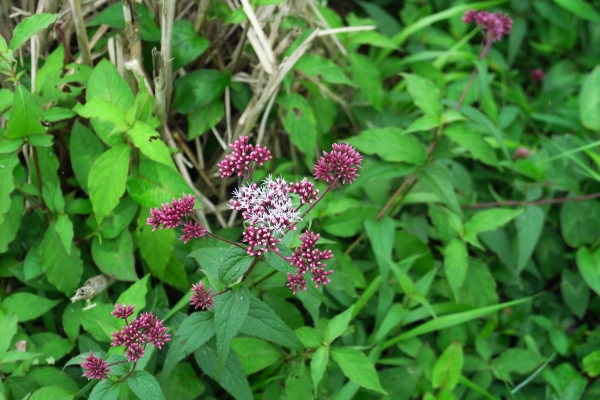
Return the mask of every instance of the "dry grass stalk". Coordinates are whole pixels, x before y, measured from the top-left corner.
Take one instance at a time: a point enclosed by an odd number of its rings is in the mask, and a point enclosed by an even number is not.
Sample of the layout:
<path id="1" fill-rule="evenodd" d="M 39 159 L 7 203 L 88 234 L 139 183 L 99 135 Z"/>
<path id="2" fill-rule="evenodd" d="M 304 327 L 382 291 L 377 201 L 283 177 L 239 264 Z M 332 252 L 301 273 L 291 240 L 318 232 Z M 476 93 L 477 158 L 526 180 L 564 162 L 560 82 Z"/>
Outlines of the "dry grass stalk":
<path id="1" fill-rule="evenodd" d="M 93 64 L 86 29 L 81 7 L 81 0 L 69 0 L 72 12 L 73 24 L 75 28 L 79 51 L 82 58 L 83 63 L 93 68 Z"/>

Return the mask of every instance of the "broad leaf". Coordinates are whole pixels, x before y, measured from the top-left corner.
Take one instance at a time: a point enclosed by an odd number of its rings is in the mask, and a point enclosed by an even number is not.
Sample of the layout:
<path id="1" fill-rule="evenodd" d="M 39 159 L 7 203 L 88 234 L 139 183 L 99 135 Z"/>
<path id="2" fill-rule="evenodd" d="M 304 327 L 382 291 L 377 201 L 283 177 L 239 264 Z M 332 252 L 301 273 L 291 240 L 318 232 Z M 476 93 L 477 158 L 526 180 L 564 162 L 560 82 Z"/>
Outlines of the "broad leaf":
<path id="1" fill-rule="evenodd" d="M 47 312 L 60 302 L 60 300 L 52 300 L 26 292 L 22 292 L 18 293 L 15 293 L 7 297 L 0 303 L 0 307 L 6 314 L 15 313 L 17 316 L 19 322 L 29 321 L 39 317 Z"/>
<path id="2" fill-rule="evenodd" d="M 314 352 L 310 364 L 311 372 L 311 376 L 313 383 L 314 392 L 316 398 L 317 389 L 320 382 L 323 377 L 329 361 L 329 356 L 330 346 L 321 346 Z"/>
<path id="3" fill-rule="evenodd" d="M 163 203 L 171 202 L 173 198 L 179 198 L 184 194 L 193 194 L 194 192 L 185 181 L 178 172 L 167 166 L 147 159 L 142 159 L 139 166 L 138 173 L 127 181 L 127 190 L 133 200 L 144 207 L 150 208 L 159 207 Z"/>
<path id="4" fill-rule="evenodd" d="M 101 243 L 99 238 L 95 236 L 92 243 L 92 256 L 94 261 L 105 274 L 112 276 L 119 280 L 134 281 L 138 279 L 135 270 L 133 251 L 133 244 L 131 234 L 126 229 L 116 239 L 103 239 Z"/>
<path id="5" fill-rule="evenodd" d="M 375 369 L 368 357 L 361 352 L 352 348 L 345 348 L 333 347 L 331 350 L 331 357 L 340 367 L 345 376 L 349 378 L 353 382 L 363 387 L 384 394 L 388 394 L 381 386 Z"/>
<path id="6" fill-rule="evenodd" d="M 432 116 L 438 119 L 441 117 L 442 109 L 441 97 L 439 89 L 433 82 L 416 75 L 408 74 L 402 74 L 407 83 L 407 88 L 415 103 L 426 115 Z"/>
<path id="7" fill-rule="evenodd" d="M 42 110 L 29 90 L 19 83 L 15 88 L 15 93 L 13 101 L 13 106 L 8 123 L 7 123 L 5 136 L 9 139 L 21 137 L 36 134 L 42 134 L 46 132 L 46 128 L 43 127 L 40 122 L 43 118 L 43 114 Z"/>
<path id="8" fill-rule="evenodd" d="M 468 254 L 466 245 L 461 239 L 454 239 L 445 247 L 444 262 L 444 270 L 455 299 L 457 303 L 459 302 L 461 287 L 467 274 L 468 264 Z"/>
<path id="9" fill-rule="evenodd" d="M 242 365 L 245 374 L 249 375 L 264 369 L 278 362 L 283 356 L 281 352 L 268 343 L 259 339 L 247 337 L 242 337 L 240 338 L 234 338 L 231 343 L 231 346 L 237 355 Z"/>
<path id="10" fill-rule="evenodd" d="M 463 350 L 459 341 L 456 341 L 446 348 L 435 364 L 432 373 L 432 384 L 434 388 L 445 388 L 451 391 L 456 387 L 459 381 L 464 361 Z"/>
<path id="11" fill-rule="evenodd" d="M 78 121 L 75 121 L 71 134 L 70 145 L 69 147 L 74 174 L 82 189 L 88 194 L 88 178 L 91 168 L 95 161 L 103 152 L 103 146 L 99 139 L 88 129 Z"/>
<path id="12" fill-rule="evenodd" d="M 582 124 L 588 129 L 594 131 L 600 131 L 600 66 L 597 66 L 587 77 L 581 87 L 579 103 L 579 111 Z M 598 22 L 600 22 L 600 14 L 596 13 L 598 17 Z M 588 5 L 581 0 L 577 0 L 583 4 Z M 565 4 L 570 2 L 562 0 Z M 586 15 L 590 15 L 588 12 Z"/>
<path id="13" fill-rule="evenodd" d="M 386 127 L 384 128 L 371 128 L 360 133 L 360 135 L 349 139 L 348 142 L 362 152 L 368 154 L 377 154 L 383 161 L 398 162 L 404 162 L 412 164 L 422 164 L 427 158 L 426 150 L 423 145 L 412 135 L 403 135 L 400 129 L 393 127 Z"/>
<path id="14" fill-rule="evenodd" d="M 42 13 L 40 14 L 36 14 L 23 19 L 14 29 L 13 36 L 8 47 L 14 51 L 16 50 L 33 36 L 42 31 L 55 22 L 57 18 L 58 14 L 46 14 Z"/>
<path id="15" fill-rule="evenodd" d="M 83 263 L 80 257 L 80 249 L 69 241 L 69 253 L 66 249 L 57 226 L 51 225 L 47 229 L 42 242 L 41 249 L 41 266 L 49 282 L 62 292 L 68 296 L 72 295 L 78 287 L 83 273 Z"/>
<path id="16" fill-rule="evenodd" d="M 600 295 L 600 250 L 596 250 L 593 254 L 587 248 L 583 247 L 577 251 L 576 258 L 578 268 L 583 278 L 589 287 L 598 295 Z"/>
<path id="17" fill-rule="evenodd" d="M 175 91 L 173 103 L 173 107 L 177 108 L 182 114 L 187 114 L 204 105 L 208 104 L 222 95 L 229 83 L 231 76 L 227 73 L 209 69 L 205 70 L 196 70 L 176 80 L 174 85 Z"/>
<path id="18" fill-rule="evenodd" d="M 172 40 L 173 71 L 177 70 L 187 65 L 205 52 L 209 46 L 209 41 L 206 39 L 198 35 L 191 22 L 186 19 L 178 19 L 173 23 Z"/>
<path id="19" fill-rule="evenodd" d="M 245 251 L 236 246 L 230 246 L 230 247 L 223 257 L 222 261 L 219 265 L 218 276 L 221 281 L 228 287 L 232 286 L 238 283 L 254 259 L 254 256 L 251 256 Z"/>
<path id="20" fill-rule="evenodd" d="M 128 387 L 142 400 L 161 400 L 165 399 L 159 384 L 151 374 L 145 371 L 136 370 L 132 376 L 127 379 Z"/>
<path id="21" fill-rule="evenodd" d="M 215 313 L 215 318 L 218 354 L 218 367 L 215 375 L 219 376 L 226 363 L 231 341 L 237 334 L 240 330 L 248 313 L 251 297 L 248 289 L 244 286 L 239 286 L 221 295 L 216 302 Z"/>
<path id="22" fill-rule="evenodd" d="M 101 222 L 117 205 L 121 196 L 125 193 L 129 163 L 130 148 L 126 145 L 120 145 L 110 149 L 97 158 L 91 168 L 88 179 L 89 185 L 90 199 L 98 222 Z"/>

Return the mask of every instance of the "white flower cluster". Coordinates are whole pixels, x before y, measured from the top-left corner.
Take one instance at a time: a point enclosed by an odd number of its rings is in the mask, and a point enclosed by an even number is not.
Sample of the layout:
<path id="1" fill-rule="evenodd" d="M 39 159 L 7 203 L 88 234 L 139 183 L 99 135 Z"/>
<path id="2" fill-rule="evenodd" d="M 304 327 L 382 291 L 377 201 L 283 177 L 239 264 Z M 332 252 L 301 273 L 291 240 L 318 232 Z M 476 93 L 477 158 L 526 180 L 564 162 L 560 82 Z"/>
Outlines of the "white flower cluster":
<path id="1" fill-rule="evenodd" d="M 282 178 L 273 179 L 270 175 L 264 179 L 260 186 L 255 183 L 251 183 L 237 189 L 233 192 L 234 197 L 231 201 L 231 207 L 238 210 L 242 211 L 243 218 L 252 225 L 256 225 L 261 226 L 275 232 L 283 234 L 286 229 L 300 221 L 300 216 L 294 207 L 292 199 L 289 195 L 290 189 L 286 181 Z"/>

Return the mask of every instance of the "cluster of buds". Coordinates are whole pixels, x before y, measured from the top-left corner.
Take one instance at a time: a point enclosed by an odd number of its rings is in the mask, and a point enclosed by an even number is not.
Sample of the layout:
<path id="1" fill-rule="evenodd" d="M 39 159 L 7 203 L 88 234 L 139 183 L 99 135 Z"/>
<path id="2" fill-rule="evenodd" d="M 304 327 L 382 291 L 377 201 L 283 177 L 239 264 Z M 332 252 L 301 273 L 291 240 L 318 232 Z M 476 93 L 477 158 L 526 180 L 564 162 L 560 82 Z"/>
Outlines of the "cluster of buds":
<path id="1" fill-rule="evenodd" d="M 124 304 L 120 305 L 116 304 L 115 309 L 111 314 L 117 318 L 125 320 L 126 324 L 121 331 L 112 334 L 112 346 L 119 346 L 124 345 L 127 349 L 126 351 L 127 361 L 137 362 L 144 355 L 146 346 L 150 344 L 160 349 L 164 343 L 170 341 L 170 335 L 166 332 L 167 328 L 163 325 L 163 321 L 159 319 L 151 313 L 144 313 L 139 318 L 135 318 L 131 321 L 126 321 L 134 312 L 134 305 L 127 306 Z M 87 376 L 88 380 L 95 379 L 103 380 L 109 377 L 108 373 L 112 370 L 109 367 L 123 362 L 117 362 L 110 365 L 100 357 L 96 357 L 91 351 L 89 357 L 83 357 L 84 361 L 81 365 L 84 370 L 83 377 Z"/>
<path id="2" fill-rule="evenodd" d="M 462 21 L 466 24 L 473 22 L 475 22 L 483 32 L 485 37 L 493 42 L 500 40 L 504 36 L 505 36 L 511 33 L 513 23 L 512 19 L 506 14 L 502 14 L 502 12 L 492 13 L 485 11 L 469 10 L 463 16 Z"/>
<path id="3" fill-rule="evenodd" d="M 222 179 L 223 178 L 236 174 L 240 176 L 244 175 L 251 176 L 256 166 L 262 166 L 264 162 L 265 162 L 272 158 L 270 151 L 266 147 L 262 147 L 258 144 L 254 146 L 249 144 L 249 138 L 246 136 L 240 136 L 239 140 L 236 140 L 234 144 L 228 144 L 233 150 L 232 155 L 227 155 L 223 161 L 218 164 Z"/>
<path id="4" fill-rule="evenodd" d="M 193 292 L 190 302 L 196 309 L 200 307 L 203 310 L 209 311 L 212 306 L 214 306 L 214 299 L 210 295 L 212 288 L 206 290 L 206 287 L 204 286 L 204 282 L 200 281 L 199 284 L 193 284 L 191 291 Z"/>
<path id="5" fill-rule="evenodd" d="M 127 320 L 134 313 L 134 306 L 117 305 L 115 310 L 111 313 L 116 317 L 127 321 L 126 325 L 119 331 L 112 334 L 112 346 L 120 346 L 122 345 L 126 347 L 126 354 L 128 361 L 136 362 L 144 355 L 146 346 L 150 344 L 160 349 L 164 343 L 170 341 L 170 335 L 166 333 L 167 328 L 163 324 L 162 320 L 150 313 L 144 313 L 130 321 Z"/>
<path id="6" fill-rule="evenodd" d="M 182 199 L 173 199 L 172 203 L 166 203 L 162 205 L 160 209 L 156 208 L 150 209 L 151 217 L 147 219 L 147 224 L 153 227 L 153 232 L 159 229 L 174 229 L 183 224 L 183 234 L 180 239 L 184 241 L 185 244 L 194 238 L 200 238 L 206 234 L 207 230 L 193 219 L 194 214 L 193 210 L 196 197 L 191 195 L 187 196 L 184 193 Z"/>
<path id="7" fill-rule="evenodd" d="M 296 248 L 295 251 L 288 260 L 292 266 L 296 266 L 297 270 L 295 276 L 288 272 L 288 278 L 289 282 L 287 285 L 295 294 L 307 289 L 306 284 L 305 275 L 308 271 L 312 276 L 311 281 L 315 282 L 317 289 L 321 284 L 325 285 L 331 281 L 328 277 L 333 271 L 325 271 L 325 264 L 321 262 L 333 257 L 331 250 L 321 251 L 315 247 L 320 235 L 309 231 L 305 231 L 304 235 L 300 235 L 301 246 Z"/>
<path id="8" fill-rule="evenodd" d="M 539 82 L 544 80 L 545 76 L 545 72 L 541 69 L 534 69 L 530 71 L 530 75 L 532 80 L 537 81 Z"/>
<path id="9" fill-rule="evenodd" d="M 351 184 L 358 176 L 357 170 L 361 168 L 362 156 L 351 146 L 347 143 L 335 144 L 332 145 L 332 151 L 328 153 L 323 150 L 323 155 L 314 166 L 314 175 L 315 179 L 323 179 L 329 183 L 334 182 L 341 179 L 344 185 L 347 181 Z"/>

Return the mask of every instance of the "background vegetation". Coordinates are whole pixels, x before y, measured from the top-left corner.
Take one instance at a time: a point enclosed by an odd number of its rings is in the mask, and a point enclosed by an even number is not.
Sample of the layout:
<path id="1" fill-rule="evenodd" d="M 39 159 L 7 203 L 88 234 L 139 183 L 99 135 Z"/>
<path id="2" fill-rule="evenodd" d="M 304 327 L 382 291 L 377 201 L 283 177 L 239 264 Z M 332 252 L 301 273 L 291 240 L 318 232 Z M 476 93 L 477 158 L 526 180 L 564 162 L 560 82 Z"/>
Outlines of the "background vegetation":
<path id="1" fill-rule="evenodd" d="M 0 398 L 15 399 L 282 399 L 595 399 L 600 397 L 600 250 L 600 154 L 600 2 L 596 0 L 394 1 L 235 0 L 163 1 L 6 1 L 0 5 L 2 71 L 0 157 Z M 269 148 L 275 157 L 255 173 L 255 181 L 271 173 L 292 181 L 311 175 L 314 161 L 335 142 L 349 142 L 365 156 L 359 178 L 351 185 L 338 186 L 311 213 L 309 224 L 323 236 L 319 243 L 333 251 L 331 284 L 294 296 L 286 285 L 288 278 L 261 261 L 242 285 L 252 294 L 248 315 L 277 329 L 268 334 L 244 320 L 218 377 L 213 313 L 189 308 L 190 287 L 210 274 L 219 269 L 221 243 L 207 237 L 183 244 L 175 230 L 150 231 L 148 210 L 185 193 L 198 195 L 197 216 L 210 231 L 235 242 L 241 240 L 241 216 L 227 205 L 238 178 L 222 178 L 217 166 L 241 134 Z M 123 350 L 110 345 L 110 334 L 122 326 L 110 313 L 115 302 L 133 304 L 164 319 L 173 340 L 160 350 L 151 351 L 136 365 L 135 383 L 115 383 L 125 372 L 116 367 L 105 382 L 82 379 L 81 356 L 91 352 L 118 360 Z M 465 25 L 460 18 L 469 9 L 507 12 L 514 21 L 512 31 L 479 60 L 483 36 L 475 24 Z M 454 110 L 476 66 L 478 71 L 459 109 Z"/>

